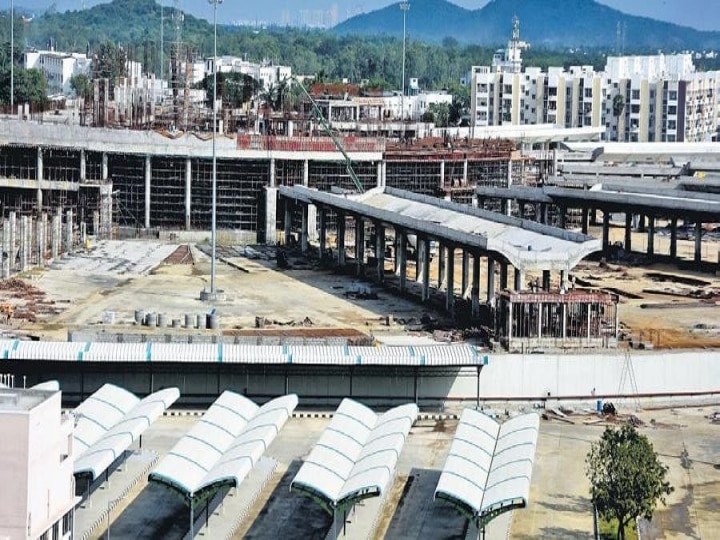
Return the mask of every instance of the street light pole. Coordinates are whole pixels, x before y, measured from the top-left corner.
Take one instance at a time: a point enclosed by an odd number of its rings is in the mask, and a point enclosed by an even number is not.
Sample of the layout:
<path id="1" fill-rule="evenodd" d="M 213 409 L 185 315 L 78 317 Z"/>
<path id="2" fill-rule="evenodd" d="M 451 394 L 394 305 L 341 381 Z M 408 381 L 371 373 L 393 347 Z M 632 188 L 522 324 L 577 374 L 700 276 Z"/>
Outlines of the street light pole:
<path id="1" fill-rule="evenodd" d="M 403 40 L 402 63 L 402 78 L 401 109 L 401 120 L 404 126 L 404 121 L 405 117 L 404 110 L 405 84 L 405 68 L 406 46 L 406 15 L 410 8 L 410 3 L 407 1 L 401 1 L 399 6 L 403 13 Z"/>
<path id="2" fill-rule="evenodd" d="M 13 115 L 14 105 L 14 0 L 11 0 L 11 36 L 10 59 L 10 69 L 11 73 L 10 88 L 10 109 L 11 115 Z"/>
<path id="3" fill-rule="evenodd" d="M 214 18 L 213 22 L 214 30 L 213 78 L 213 121 L 212 154 L 213 171 L 212 178 L 212 211 L 211 234 L 211 270 L 210 301 L 215 300 L 217 296 L 216 281 L 216 247 L 217 193 L 217 169 L 216 146 L 217 116 L 217 108 L 216 106 L 217 96 L 217 7 L 224 0 L 208 0 L 213 6 Z"/>

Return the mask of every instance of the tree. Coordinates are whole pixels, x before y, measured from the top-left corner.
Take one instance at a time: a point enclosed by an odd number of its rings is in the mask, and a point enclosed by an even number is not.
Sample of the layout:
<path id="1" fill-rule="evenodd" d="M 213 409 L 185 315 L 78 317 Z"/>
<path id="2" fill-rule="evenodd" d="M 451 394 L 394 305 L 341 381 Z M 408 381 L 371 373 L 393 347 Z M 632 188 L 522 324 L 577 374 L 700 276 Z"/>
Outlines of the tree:
<path id="1" fill-rule="evenodd" d="M 618 429 L 608 426 L 598 442 L 592 444 L 591 449 L 586 458 L 586 472 L 590 481 L 593 501 L 601 517 L 607 520 L 617 519 L 619 525 L 617 539 L 624 539 L 625 527 L 635 518 L 640 516 L 650 520 L 658 502 L 665 504 L 665 496 L 673 492 L 674 488 L 665 480 L 668 468 L 660 462 L 658 456 L 649 440 L 631 425 L 627 424 Z"/>
<path id="2" fill-rule="evenodd" d="M 623 113 L 625 106 L 625 102 L 623 96 L 620 94 L 614 95 L 612 107 L 613 112 L 613 116 L 618 117 Z"/>
<path id="3" fill-rule="evenodd" d="M 82 98 L 90 96 L 93 90 L 93 86 L 90 80 L 87 75 L 83 74 L 74 74 L 70 79 L 70 85 L 74 92 L 77 97 L 82 97 Z"/>
<path id="4" fill-rule="evenodd" d="M 431 103 L 423 116 L 423 121 L 433 121 L 437 127 L 447 127 L 450 113 L 450 106 L 446 103 Z"/>

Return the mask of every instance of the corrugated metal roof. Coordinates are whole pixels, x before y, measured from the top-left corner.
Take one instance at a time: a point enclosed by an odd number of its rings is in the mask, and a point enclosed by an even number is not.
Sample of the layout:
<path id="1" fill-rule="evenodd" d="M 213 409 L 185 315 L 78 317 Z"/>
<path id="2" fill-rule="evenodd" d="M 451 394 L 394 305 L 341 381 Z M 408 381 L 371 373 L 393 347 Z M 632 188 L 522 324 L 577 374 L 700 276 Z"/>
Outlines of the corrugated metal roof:
<path id="1" fill-rule="evenodd" d="M 474 517 L 478 523 L 482 523 L 500 511 L 526 506 L 529 496 L 529 492 L 539 426 L 539 417 L 535 412 L 519 416 L 501 424 L 482 413 L 471 409 L 464 409 L 453 442 L 435 492 L 435 498 L 450 500 L 458 504 Z"/>
<path id="2" fill-rule="evenodd" d="M 291 488 L 321 496 L 330 507 L 336 507 L 369 496 L 377 496 L 383 493 L 393 476 L 398 457 L 418 412 L 417 405 L 411 404 L 398 406 L 381 415 L 377 415 L 367 407 L 346 397 L 341 403 L 327 427 L 291 483 Z"/>
<path id="3" fill-rule="evenodd" d="M 401 346 L 362 347 L 310 345 L 287 345 L 281 346 L 228 344 L 186 343 L 116 343 L 42 342 L 11 340 L 0 340 L 0 358 L 15 360 L 39 360 L 105 362 L 206 362 L 261 364 L 357 365 L 447 366 L 484 365 L 487 361 L 487 355 L 480 354 L 475 346 L 464 344 L 444 344 L 417 347 Z"/>
<path id="4" fill-rule="evenodd" d="M 180 391 L 176 388 L 169 388 L 154 393 L 141 400 L 129 411 L 117 423 L 74 460 L 74 474 L 86 473 L 90 474 L 94 480 L 108 468 L 134 441 L 138 439 L 151 424 L 180 397 Z"/>
<path id="5" fill-rule="evenodd" d="M 260 407 L 245 397 L 226 390 L 213 404 L 205 414 L 165 457 L 150 475 L 150 480 L 165 484 L 191 498 L 203 490 L 210 489 L 219 484 L 230 483 L 237 487 L 257 462 L 297 406 L 298 399 L 295 394 L 279 397 Z"/>

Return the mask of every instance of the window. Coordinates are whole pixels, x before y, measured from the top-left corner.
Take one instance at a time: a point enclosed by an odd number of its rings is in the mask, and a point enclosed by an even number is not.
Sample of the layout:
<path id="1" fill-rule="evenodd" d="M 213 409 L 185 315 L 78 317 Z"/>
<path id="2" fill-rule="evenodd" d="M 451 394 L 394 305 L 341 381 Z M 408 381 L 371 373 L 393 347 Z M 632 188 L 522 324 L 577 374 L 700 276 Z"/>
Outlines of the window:
<path id="1" fill-rule="evenodd" d="M 584 94 L 585 96 L 585 98 L 592 98 L 593 92 L 592 93 L 592 88 L 585 88 Z"/>
<path id="2" fill-rule="evenodd" d="M 677 100 L 677 91 L 669 91 L 669 100 Z"/>
<path id="3" fill-rule="evenodd" d="M 676 115 L 677 113 L 677 106 L 673 105 L 669 105 L 671 106 L 668 106 L 668 115 Z"/>
<path id="4" fill-rule="evenodd" d="M 668 129 L 671 130 L 675 130 L 676 128 L 676 121 L 674 120 L 669 120 L 668 123 Z"/>
<path id="5" fill-rule="evenodd" d="M 72 530 L 73 520 L 73 511 L 71 510 L 63 516 L 62 525 L 63 536 L 68 533 Z"/>
<path id="6" fill-rule="evenodd" d="M 638 89 L 633 89 L 632 92 L 632 99 L 635 100 L 639 100 L 640 98 L 640 90 Z"/>
<path id="7" fill-rule="evenodd" d="M 636 104 L 632 104 L 634 105 L 631 105 L 631 113 L 639 113 L 640 111 L 640 105 Z"/>

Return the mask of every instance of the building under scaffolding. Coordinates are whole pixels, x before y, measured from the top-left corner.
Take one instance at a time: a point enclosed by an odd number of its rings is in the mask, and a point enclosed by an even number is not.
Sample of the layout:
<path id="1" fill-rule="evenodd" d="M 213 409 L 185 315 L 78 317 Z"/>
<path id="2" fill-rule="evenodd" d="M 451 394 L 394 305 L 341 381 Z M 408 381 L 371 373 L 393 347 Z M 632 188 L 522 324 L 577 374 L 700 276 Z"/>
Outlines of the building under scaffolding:
<path id="1" fill-rule="evenodd" d="M 567 291 L 517 291 L 503 290 L 498 295 L 498 300 L 495 332 L 498 340 L 510 351 L 523 351 L 544 350 L 550 348 L 579 348 L 616 347 L 618 335 L 618 313 L 617 308 L 618 296 L 604 292 L 571 289 Z"/>

